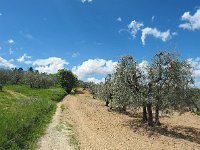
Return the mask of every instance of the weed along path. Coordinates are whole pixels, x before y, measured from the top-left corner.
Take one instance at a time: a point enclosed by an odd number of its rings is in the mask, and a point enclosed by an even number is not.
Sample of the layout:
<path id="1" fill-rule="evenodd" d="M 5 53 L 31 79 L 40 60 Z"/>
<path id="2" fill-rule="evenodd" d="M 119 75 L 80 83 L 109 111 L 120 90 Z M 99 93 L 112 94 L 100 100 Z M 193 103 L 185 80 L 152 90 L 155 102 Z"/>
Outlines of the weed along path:
<path id="1" fill-rule="evenodd" d="M 43 149 L 70 150 L 74 147 L 69 145 L 68 143 L 75 145 L 75 149 L 79 149 L 77 139 L 78 139 L 80 146 L 80 150 L 141 150 L 145 149 L 160 150 L 200 150 L 200 117 L 192 114 L 188 113 L 181 115 L 174 115 L 170 117 L 161 117 L 161 121 L 163 124 L 163 126 L 156 129 L 151 130 L 140 126 L 139 121 L 140 116 L 137 116 L 141 114 L 132 114 L 132 116 L 110 111 L 104 106 L 104 102 L 93 98 L 87 91 L 79 92 L 79 94 L 66 96 L 62 102 L 58 104 L 58 108 L 52 122 L 47 130 L 47 134 L 43 137 L 41 139 L 39 143 L 41 150 Z M 69 127 L 70 125 L 70 129 L 74 131 L 75 135 L 71 134 L 69 129 L 64 129 Z"/>
<path id="2" fill-rule="evenodd" d="M 74 150 L 74 147 L 69 143 L 71 134 L 74 134 L 72 133 L 71 133 L 69 124 L 63 121 L 63 113 L 64 109 L 63 105 L 63 101 L 57 104 L 57 109 L 53 117 L 52 121 L 49 125 L 44 136 L 40 138 L 37 145 L 37 149 L 40 150 Z"/>

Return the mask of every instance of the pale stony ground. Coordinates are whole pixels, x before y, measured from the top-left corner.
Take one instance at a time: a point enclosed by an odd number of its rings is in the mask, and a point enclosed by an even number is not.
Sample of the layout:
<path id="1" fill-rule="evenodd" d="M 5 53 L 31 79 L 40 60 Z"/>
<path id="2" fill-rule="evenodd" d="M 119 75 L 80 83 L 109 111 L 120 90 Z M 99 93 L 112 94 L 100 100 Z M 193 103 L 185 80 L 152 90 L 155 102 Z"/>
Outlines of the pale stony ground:
<path id="1" fill-rule="evenodd" d="M 50 124 L 46 135 L 41 139 L 40 144 L 40 149 L 57 150 L 67 150 L 72 148 L 67 144 L 67 135 L 66 130 L 59 131 L 54 128 L 60 123 L 60 120 L 70 122 L 74 126 L 75 132 L 80 143 L 80 149 L 83 150 L 141 150 L 145 149 L 156 150 L 200 150 L 200 117 L 190 113 L 186 113 L 181 115 L 175 114 L 168 117 L 161 117 L 161 123 L 163 123 L 162 127 L 155 129 L 150 129 L 146 126 L 141 126 L 139 121 L 142 117 L 137 114 L 122 114 L 115 112 L 110 111 L 104 106 L 104 102 L 96 99 L 92 99 L 92 96 L 86 91 L 82 91 L 85 93 L 81 93 L 74 95 L 69 95 L 64 98 L 63 102 L 59 104 L 58 109 L 51 124 Z M 60 106 L 63 103 L 66 109 L 61 113 Z"/>
<path id="2" fill-rule="evenodd" d="M 56 112 L 53 117 L 52 121 L 49 125 L 46 131 L 44 136 L 41 137 L 41 139 L 39 139 L 37 149 L 40 150 L 73 150 L 75 149 L 71 146 L 70 145 L 68 141 L 69 141 L 68 134 L 69 134 L 67 129 L 66 129 L 65 125 L 62 120 L 63 116 L 63 113 L 61 109 L 61 106 L 64 101 L 57 103 L 57 108 Z"/>
<path id="3" fill-rule="evenodd" d="M 164 125 L 162 128 L 154 132 L 144 128 L 146 127 L 140 127 L 138 121 L 141 117 L 136 114 L 131 116 L 115 112 L 111 112 L 103 105 L 105 104 L 103 101 L 92 99 L 92 97 L 88 92 L 84 91 L 84 94 L 79 94 L 75 96 L 67 96 L 64 101 L 64 105 L 67 107 L 67 111 L 63 112 L 66 119 L 71 120 L 76 130 L 76 133 L 80 142 L 80 146 L 82 150 L 141 150 L 145 149 L 158 150 L 200 150 L 200 116 L 197 116 L 190 113 L 187 113 L 180 116 L 176 114 L 170 117 L 161 117 L 161 121 Z"/>

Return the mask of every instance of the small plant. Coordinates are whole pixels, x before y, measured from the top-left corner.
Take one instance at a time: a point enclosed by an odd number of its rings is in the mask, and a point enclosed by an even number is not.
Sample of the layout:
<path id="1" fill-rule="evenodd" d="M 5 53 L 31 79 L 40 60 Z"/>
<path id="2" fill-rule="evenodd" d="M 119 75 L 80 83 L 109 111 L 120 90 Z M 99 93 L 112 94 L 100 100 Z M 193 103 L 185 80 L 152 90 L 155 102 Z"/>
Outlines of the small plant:
<path id="1" fill-rule="evenodd" d="M 80 146 L 79 142 L 76 137 L 74 130 L 73 125 L 68 122 L 65 122 L 65 125 L 68 131 L 69 143 L 69 144 L 74 146 L 75 150 L 80 150 Z"/>
<path id="2" fill-rule="evenodd" d="M 200 111 L 197 111 L 196 114 L 200 116 Z"/>
<path id="3" fill-rule="evenodd" d="M 61 108 L 62 112 L 63 112 L 65 108 L 64 104 L 62 104 L 60 108 Z"/>

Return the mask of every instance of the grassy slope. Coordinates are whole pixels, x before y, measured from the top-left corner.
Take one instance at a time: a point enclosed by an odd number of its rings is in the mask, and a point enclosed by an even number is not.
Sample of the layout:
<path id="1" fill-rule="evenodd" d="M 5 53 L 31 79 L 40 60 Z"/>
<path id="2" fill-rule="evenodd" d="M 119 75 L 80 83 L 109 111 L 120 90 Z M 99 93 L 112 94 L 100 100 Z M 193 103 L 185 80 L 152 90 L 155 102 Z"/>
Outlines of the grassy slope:
<path id="1" fill-rule="evenodd" d="M 42 134 L 46 126 L 51 119 L 52 115 L 55 111 L 56 106 L 56 102 L 62 99 L 65 94 L 64 90 L 60 88 L 42 89 L 31 89 L 26 86 L 20 86 L 14 85 L 16 86 L 6 86 L 3 92 L 0 92 L 0 149 L 24 149 L 33 148 L 37 138 Z"/>

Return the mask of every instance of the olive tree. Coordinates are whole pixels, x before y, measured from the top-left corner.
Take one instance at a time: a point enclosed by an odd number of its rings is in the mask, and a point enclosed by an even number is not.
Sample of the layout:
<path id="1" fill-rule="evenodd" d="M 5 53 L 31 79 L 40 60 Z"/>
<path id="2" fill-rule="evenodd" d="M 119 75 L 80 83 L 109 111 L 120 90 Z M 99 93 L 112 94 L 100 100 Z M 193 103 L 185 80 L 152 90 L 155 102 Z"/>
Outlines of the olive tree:
<path id="1" fill-rule="evenodd" d="M 127 106 L 130 106 L 132 103 L 134 97 L 131 93 L 131 91 L 128 84 L 129 84 L 127 79 L 129 75 L 130 71 L 129 69 L 132 67 L 133 62 L 133 58 L 130 56 L 122 56 L 116 67 L 116 71 L 115 72 L 113 75 L 113 98 L 113 104 L 114 104 L 119 107 L 122 108 L 123 111 L 126 111 Z"/>
<path id="2" fill-rule="evenodd" d="M 0 91 L 2 91 L 4 85 L 12 79 L 12 76 L 10 75 L 12 75 L 10 70 L 2 69 L 0 69 Z"/>
<path id="3" fill-rule="evenodd" d="M 152 85 L 155 108 L 155 123 L 156 125 L 160 125 L 159 116 L 159 112 L 161 109 L 165 109 L 171 107 L 176 108 L 181 106 L 185 103 L 187 95 L 187 91 L 189 87 L 193 80 L 192 78 L 192 74 L 190 65 L 185 61 L 181 61 L 174 53 L 164 51 L 156 54 L 154 58 L 149 72 L 150 78 Z"/>

